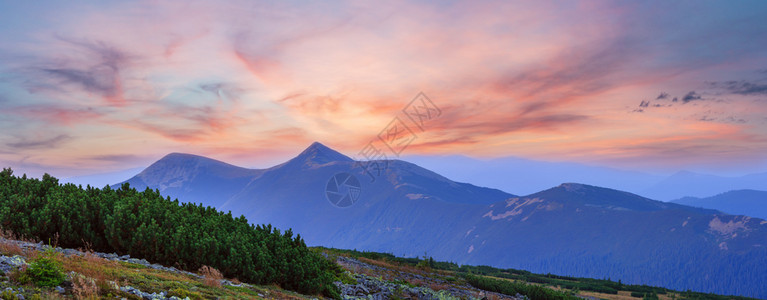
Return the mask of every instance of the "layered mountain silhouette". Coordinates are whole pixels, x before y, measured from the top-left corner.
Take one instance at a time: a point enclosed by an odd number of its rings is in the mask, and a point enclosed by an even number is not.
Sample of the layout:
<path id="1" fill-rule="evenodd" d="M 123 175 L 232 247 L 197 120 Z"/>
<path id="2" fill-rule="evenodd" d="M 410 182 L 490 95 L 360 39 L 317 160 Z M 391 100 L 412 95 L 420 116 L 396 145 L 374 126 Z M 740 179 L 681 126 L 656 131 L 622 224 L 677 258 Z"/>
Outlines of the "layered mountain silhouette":
<path id="1" fill-rule="evenodd" d="M 540 161 L 514 157 L 506 157 L 484 160 L 459 155 L 441 156 L 432 156 L 413 155 L 403 157 L 403 159 L 436 172 L 449 178 L 489 187 L 498 188 L 505 191 L 522 194 L 532 193 L 555 186 L 564 182 L 575 182 L 639 193 L 662 181 L 665 177 L 634 171 L 628 171 L 604 167 L 592 166 L 569 162 L 554 162 Z"/>
<path id="2" fill-rule="evenodd" d="M 669 201 L 685 197 L 705 197 L 733 190 L 749 189 L 758 190 L 767 190 L 767 173 L 756 173 L 740 176 L 731 177 L 703 174 L 687 171 L 680 171 L 668 176 L 655 175 L 642 172 L 587 165 L 570 162 L 555 162 L 539 161 L 514 157 L 506 157 L 484 160 L 459 155 L 441 156 L 425 156 L 413 155 L 402 158 L 405 160 L 427 168 L 452 179 L 521 194 L 533 193 L 566 182 L 575 182 L 627 191 L 656 200 Z"/>
<path id="3" fill-rule="evenodd" d="M 666 201 L 670 201 L 684 197 L 706 197 L 734 190 L 750 189 L 759 190 L 767 190 L 767 173 L 757 173 L 734 177 L 728 177 L 696 173 L 687 171 L 680 171 L 667 178 L 642 192 L 643 195 Z"/>
<path id="4" fill-rule="evenodd" d="M 714 196 L 702 198 L 694 197 L 684 197 L 671 202 L 690 206 L 714 209 L 727 213 L 738 215 L 745 215 L 758 218 L 767 219 L 767 191 L 747 190 L 736 190 L 719 194 Z"/>
<path id="5" fill-rule="evenodd" d="M 246 169 L 198 156 L 183 154 L 170 154 L 127 181 L 132 187 L 159 189 L 162 193 L 186 202 L 199 202 L 246 216 L 251 223 L 270 223 L 280 228 L 291 228 L 302 236 L 309 245 L 387 252 L 412 257 L 426 254 L 436 259 L 468 264 L 525 269 L 535 272 L 613 279 L 628 283 L 658 285 L 676 289 L 767 297 L 767 226 L 767 220 L 731 215 L 714 210 L 657 201 L 622 191 L 575 183 L 569 183 L 526 196 L 517 196 L 497 190 L 456 182 L 414 164 L 397 160 L 372 162 L 379 167 L 366 174 L 363 169 L 367 162 L 359 163 L 319 143 L 314 143 L 295 158 L 268 169 Z M 329 182 L 333 193 L 355 193 L 356 201 L 352 205 L 340 207 L 327 195 Z M 338 174 L 350 174 L 359 182 L 344 190 L 334 181 Z"/>

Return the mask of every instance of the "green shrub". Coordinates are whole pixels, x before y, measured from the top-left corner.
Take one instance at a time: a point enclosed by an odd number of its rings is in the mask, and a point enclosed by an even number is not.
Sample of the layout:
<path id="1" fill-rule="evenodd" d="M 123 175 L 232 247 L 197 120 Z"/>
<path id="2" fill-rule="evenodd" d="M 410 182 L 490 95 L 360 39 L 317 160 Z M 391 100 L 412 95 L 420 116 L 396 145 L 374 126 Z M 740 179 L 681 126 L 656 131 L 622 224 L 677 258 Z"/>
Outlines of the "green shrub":
<path id="1" fill-rule="evenodd" d="M 526 296 L 532 300 L 580 300 L 581 298 L 548 288 L 536 285 L 514 282 L 506 280 L 489 278 L 467 274 L 466 279 L 469 284 L 477 288 L 508 295 L 515 296 L 517 293 Z"/>
<path id="2" fill-rule="evenodd" d="M 162 196 L 158 190 L 147 189 L 141 192 L 125 184 L 118 189 L 82 187 L 71 184 L 60 185 L 57 179 L 47 174 L 40 180 L 14 176 L 11 168 L 0 171 L 0 223 L 5 228 L 30 239 L 45 240 L 57 237 L 60 246 L 67 248 L 85 247 L 86 240 L 92 250 L 100 252 L 113 252 L 195 272 L 205 264 L 217 269 L 226 277 L 258 284 L 276 284 L 284 288 L 306 294 L 320 294 L 333 298 L 341 297 L 332 280 L 342 271 L 335 263 L 308 249 L 300 235 L 296 235 L 289 229 L 282 232 L 268 224 L 254 226 L 243 216 L 237 217 L 200 204 L 184 203 Z M 47 285 L 58 281 L 48 263 L 45 268 L 36 267 L 35 272 L 42 278 L 41 283 Z"/>
<path id="3" fill-rule="evenodd" d="M 0 298 L 2 298 L 2 300 L 14 300 L 18 299 L 14 292 L 13 291 L 5 290 L 0 294 Z"/>
<path id="4" fill-rule="evenodd" d="M 343 272 L 337 276 L 337 280 L 342 282 L 344 284 L 356 285 L 358 283 L 356 279 L 350 275 L 351 274 L 347 272 Z"/>
<path id="5" fill-rule="evenodd" d="M 645 294 L 643 298 L 643 299 L 650 300 L 656 300 L 660 298 L 656 295 L 658 294 L 653 293 L 651 294 Z"/>
<path id="6" fill-rule="evenodd" d="M 26 272 L 33 283 L 38 286 L 51 287 L 59 286 L 65 279 L 65 275 L 63 271 L 62 263 L 56 258 L 56 252 L 51 249 L 49 249 L 30 262 Z"/>

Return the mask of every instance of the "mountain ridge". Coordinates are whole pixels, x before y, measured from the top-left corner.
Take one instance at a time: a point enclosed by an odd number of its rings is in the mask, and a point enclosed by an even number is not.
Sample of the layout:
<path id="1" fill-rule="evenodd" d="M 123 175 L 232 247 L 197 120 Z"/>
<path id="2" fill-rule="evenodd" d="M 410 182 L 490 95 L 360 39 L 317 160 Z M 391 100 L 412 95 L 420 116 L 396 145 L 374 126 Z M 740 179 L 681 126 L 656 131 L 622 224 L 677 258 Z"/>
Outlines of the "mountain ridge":
<path id="1" fill-rule="evenodd" d="M 394 253 L 403 256 L 418 256 L 426 252 L 436 258 L 464 264 L 487 265 L 525 269 L 536 272 L 619 279 L 626 283 L 649 284 L 711 292 L 767 296 L 767 288 L 754 284 L 759 280 L 767 280 L 767 272 L 757 267 L 766 265 L 767 251 L 758 245 L 767 239 L 767 222 L 759 219 L 729 215 L 717 211 L 652 200 L 632 193 L 583 184 L 568 183 L 524 196 L 517 196 L 500 191 L 452 181 L 441 175 L 411 163 L 399 160 L 388 161 L 381 172 L 367 173 L 356 163 L 326 150 L 317 142 L 287 162 L 248 176 L 231 178 L 215 177 L 206 182 L 200 173 L 175 188 L 166 188 L 165 193 L 186 202 L 196 201 L 245 216 L 254 223 L 267 223 L 299 232 L 309 245 Z M 339 173 L 347 173 L 359 179 L 359 200 L 347 207 L 336 207 L 324 196 L 328 180 Z M 216 190 L 227 182 L 231 183 L 235 192 Z M 155 188 L 163 182 L 148 182 L 148 187 Z M 736 277 L 739 283 L 729 283 Z"/>
<path id="2" fill-rule="evenodd" d="M 557 185 L 563 182 L 576 182 L 626 191 L 649 198 L 666 202 L 686 196 L 704 197 L 737 189 L 746 189 L 767 190 L 767 172 L 759 172 L 736 176 L 725 176 L 705 174 L 684 170 L 668 175 L 660 175 L 637 171 L 571 162 L 542 161 L 510 156 L 490 159 L 482 159 L 459 155 L 433 156 L 407 155 L 403 159 L 432 170 L 454 180 L 500 189 L 517 194 L 531 194 Z"/>
<path id="3" fill-rule="evenodd" d="M 598 198 L 592 197 L 584 197 L 577 200 L 582 204 L 589 206 L 602 207 L 607 209 L 618 210 L 655 211 L 670 209 L 677 209 L 709 214 L 722 213 L 713 209 L 704 209 L 650 199 L 645 197 L 628 192 L 613 189 L 578 183 L 564 183 L 558 186 L 524 197 L 551 197 L 563 199 L 563 190 L 567 193 L 578 194 L 588 190 L 596 190 L 590 194 L 607 194 Z M 620 199 L 624 200 L 621 204 L 609 199 Z M 570 200 L 574 197 L 568 197 Z"/>
<path id="4" fill-rule="evenodd" d="M 765 219 L 767 219 L 767 191 L 763 191 L 748 189 L 734 190 L 707 197 L 684 197 L 670 202 L 697 207 L 702 207 L 712 209 L 716 209 L 730 214 L 743 215 Z"/>

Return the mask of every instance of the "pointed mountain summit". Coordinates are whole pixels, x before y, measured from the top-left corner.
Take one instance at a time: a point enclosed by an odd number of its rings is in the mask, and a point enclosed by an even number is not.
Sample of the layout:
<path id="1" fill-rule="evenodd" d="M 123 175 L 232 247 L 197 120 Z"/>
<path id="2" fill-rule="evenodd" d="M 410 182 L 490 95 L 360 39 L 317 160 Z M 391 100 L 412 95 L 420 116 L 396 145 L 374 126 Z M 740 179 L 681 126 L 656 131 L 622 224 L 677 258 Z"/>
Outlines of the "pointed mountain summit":
<path id="1" fill-rule="evenodd" d="M 316 166 L 336 162 L 353 162 L 354 160 L 318 142 L 314 142 L 307 148 L 297 156 L 286 163 L 289 165 L 299 164 L 305 166 Z"/>
<path id="2" fill-rule="evenodd" d="M 612 277 L 627 282 L 732 294 L 737 293 L 764 297 L 767 293 L 764 263 L 767 256 L 767 221 L 657 201 L 622 191 L 575 183 L 568 183 L 526 196 L 516 196 L 501 191 L 458 182 L 414 164 L 398 160 L 386 161 L 385 169 L 366 172 L 350 158 L 319 143 L 314 143 L 290 161 L 267 169 L 246 169 L 195 155 L 172 153 L 129 180 L 131 185 L 141 190 L 148 187 L 183 202 L 201 203 L 244 216 L 254 224 L 267 224 L 301 233 L 308 245 L 395 253 L 413 258 L 426 252 L 434 258 L 458 263 L 527 269 L 539 273 L 566 274 L 583 277 Z M 327 185 L 340 174 L 344 178 L 355 177 L 359 181 L 349 185 Z M 335 201 L 335 194 L 352 199 L 352 203 Z M 511 169 L 507 172 L 527 172 L 523 169 Z"/>

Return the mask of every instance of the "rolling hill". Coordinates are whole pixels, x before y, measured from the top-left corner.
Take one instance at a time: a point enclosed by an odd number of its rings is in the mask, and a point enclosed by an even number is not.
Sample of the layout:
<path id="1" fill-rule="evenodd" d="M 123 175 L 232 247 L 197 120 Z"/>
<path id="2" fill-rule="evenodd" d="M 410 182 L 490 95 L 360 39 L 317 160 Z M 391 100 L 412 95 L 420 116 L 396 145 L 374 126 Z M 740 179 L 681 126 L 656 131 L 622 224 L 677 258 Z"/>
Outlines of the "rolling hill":
<path id="1" fill-rule="evenodd" d="M 735 190 L 704 198 L 690 197 L 683 198 L 672 201 L 672 202 L 684 205 L 714 209 L 730 214 L 741 215 L 745 215 L 758 218 L 767 219 L 767 191 L 747 190 Z"/>

